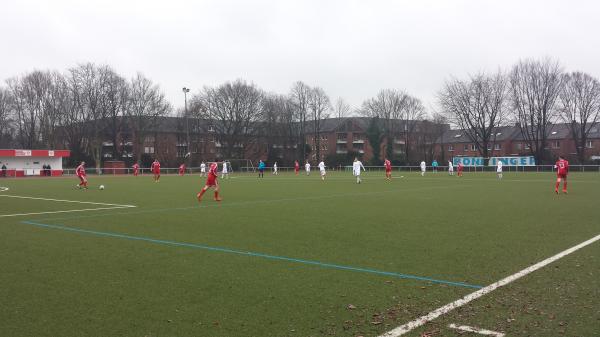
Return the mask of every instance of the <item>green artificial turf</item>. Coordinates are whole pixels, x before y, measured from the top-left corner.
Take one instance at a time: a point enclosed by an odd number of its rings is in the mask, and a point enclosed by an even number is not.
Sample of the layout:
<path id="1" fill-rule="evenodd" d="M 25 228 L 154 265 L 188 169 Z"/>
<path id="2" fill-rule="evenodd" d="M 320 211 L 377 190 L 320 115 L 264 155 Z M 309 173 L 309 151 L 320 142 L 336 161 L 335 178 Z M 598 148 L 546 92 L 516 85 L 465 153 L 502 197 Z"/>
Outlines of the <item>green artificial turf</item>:
<path id="1" fill-rule="evenodd" d="M 22 337 L 119 336 L 127 337 L 258 336 L 375 336 L 420 316 L 594 236 L 600 234 L 599 216 L 600 173 L 571 174 L 568 196 L 553 194 L 554 175 L 542 173 L 507 173 L 501 182 L 490 173 L 470 173 L 461 178 L 439 174 L 396 173 L 394 181 L 385 181 L 380 173 L 367 173 L 359 186 L 347 172 L 332 172 L 323 183 L 315 173 L 309 177 L 284 174 L 257 179 L 254 175 L 237 174 L 221 182 L 223 202 L 214 202 L 210 190 L 199 206 L 194 197 L 204 183 L 198 176 L 164 176 L 158 184 L 148 176 L 90 176 L 90 190 L 75 190 L 76 178 L 0 179 L 0 185 L 11 189 L 0 194 L 136 206 L 131 208 L 0 217 L 0 336 Z M 459 333 L 447 328 L 449 322 L 505 331 L 514 336 L 597 336 L 600 325 L 599 278 L 600 241 L 446 315 L 408 335 L 455 336 Z M 64 211 L 110 206 L 0 197 L 0 215 Z"/>

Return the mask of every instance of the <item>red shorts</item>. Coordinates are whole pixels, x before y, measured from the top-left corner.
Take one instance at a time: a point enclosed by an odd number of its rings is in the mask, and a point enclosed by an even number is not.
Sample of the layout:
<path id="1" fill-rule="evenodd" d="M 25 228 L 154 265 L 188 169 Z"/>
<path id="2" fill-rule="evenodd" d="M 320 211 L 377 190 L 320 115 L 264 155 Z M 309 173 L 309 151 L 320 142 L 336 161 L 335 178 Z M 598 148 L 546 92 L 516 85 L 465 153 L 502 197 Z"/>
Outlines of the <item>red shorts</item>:
<path id="1" fill-rule="evenodd" d="M 386 167 L 385 171 L 386 173 L 390 173 L 392 170 L 391 169 L 387 169 Z"/>
<path id="2" fill-rule="evenodd" d="M 557 174 L 557 178 L 566 179 L 567 179 L 567 174 Z"/>
<path id="3" fill-rule="evenodd" d="M 85 182 L 87 180 L 85 176 L 78 176 L 78 178 L 79 178 L 81 182 Z"/>
<path id="4" fill-rule="evenodd" d="M 160 175 L 160 169 L 155 169 L 153 172 L 153 173 L 158 175 L 159 173 Z"/>
<path id="5" fill-rule="evenodd" d="M 204 185 L 209 186 L 216 186 L 216 177 L 211 176 L 210 175 L 206 181 L 206 184 Z"/>

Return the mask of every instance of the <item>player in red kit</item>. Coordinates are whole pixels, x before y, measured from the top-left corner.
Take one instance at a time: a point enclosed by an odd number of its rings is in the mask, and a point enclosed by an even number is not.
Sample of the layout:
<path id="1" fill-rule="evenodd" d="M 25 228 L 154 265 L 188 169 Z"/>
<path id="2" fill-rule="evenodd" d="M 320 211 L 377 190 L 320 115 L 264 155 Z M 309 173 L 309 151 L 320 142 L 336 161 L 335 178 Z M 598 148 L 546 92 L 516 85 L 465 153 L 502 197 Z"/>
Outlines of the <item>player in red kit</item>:
<path id="1" fill-rule="evenodd" d="M 458 166 L 457 175 L 458 177 L 462 177 L 463 170 L 464 168 L 464 166 L 461 161 L 460 163 L 459 161 Z"/>
<path id="2" fill-rule="evenodd" d="M 133 170 L 133 174 L 134 176 L 138 176 L 139 172 L 139 165 L 140 164 L 136 163 L 132 166 Z"/>
<path id="3" fill-rule="evenodd" d="M 298 175 L 299 173 L 299 162 L 296 160 L 294 163 L 294 167 L 295 175 Z"/>
<path id="4" fill-rule="evenodd" d="M 153 173 L 154 177 L 154 182 L 159 182 L 160 176 L 160 164 L 158 160 L 156 158 L 153 163 L 151 165 L 151 169 Z"/>
<path id="5" fill-rule="evenodd" d="M 216 162 L 210 163 L 208 175 L 205 185 L 202 189 L 197 195 L 198 202 L 201 202 L 202 197 L 208 188 L 213 187 L 214 189 L 214 201 L 221 201 L 221 198 L 219 196 L 219 185 L 217 179 L 218 175 L 217 168 L 218 170 L 218 165 Z"/>
<path id="6" fill-rule="evenodd" d="M 567 160 L 565 160 L 563 156 L 559 156 L 559 160 L 556 163 L 554 167 L 557 169 L 557 178 L 555 188 L 555 193 L 558 194 L 559 192 L 559 188 L 561 180 L 565 180 L 563 182 L 563 193 L 567 194 L 567 177 L 569 169 L 569 164 Z"/>
<path id="7" fill-rule="evenodd" d="M 384 161 L 385 171 L 386 179 L 389 180 L 391 180 L 391 174 L 392 170 L 391 163 L 386 157 Z"/>
<path id="8" fill-rule="evenodd" d="M 75 172 L 77 176 L 80 180 L 80 182 L 76 187 L 80 189 L 83 187 L 83 188 L 88 189 L 87 182 L 85 167 L 85 162 L 81 162 L 81 164 L 77 167 Z"/>
<path id="9" fill-rule="evenodd" d="M 184 163 L 182 163 L 179 167 L 179 175 L 182 176 L 185 174 L 185 169 L 186 167 Z"/>

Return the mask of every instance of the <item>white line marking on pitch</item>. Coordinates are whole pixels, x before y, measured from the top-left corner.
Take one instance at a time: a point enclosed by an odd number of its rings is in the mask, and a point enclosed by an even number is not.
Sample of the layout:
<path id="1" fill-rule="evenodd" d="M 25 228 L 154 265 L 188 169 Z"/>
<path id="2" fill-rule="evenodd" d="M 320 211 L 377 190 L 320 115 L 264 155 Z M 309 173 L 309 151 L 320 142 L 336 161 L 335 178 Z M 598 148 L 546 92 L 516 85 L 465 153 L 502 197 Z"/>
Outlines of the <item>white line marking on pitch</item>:
<path id="1" fill-rule="evenodd" d="M 82 209 L 68 210 L 54 211 L 40 212 L 28 213 L 12 214 L 4 215 L 0 215 L 0 217 L 7 217 L 24 216 L 33 215 L 50 214 L 63 213 L 82 212 L 87 211 L 106 210 L 117 209 L 128 208 L 137 207 L 135 206 L 128 205 L 126 206 L 102 207 L 98 208 Z"/>
<path id="2" fill-rule="evenodd" d="M 134 208 L 137 206 L 131 205 L 113 204 L 96 202 L 78 201 L 58 199 L 45 198 L 35 197 L 19 196 L 9 195 L 0 195 L 0 197 L 40 200 L 49 201 L 71 203 L 87 204 L 105 206 L 111 206 L 109 207 L 105 207 L 91 208 L 70 210 L 50 211 L 38 212 L 24 213 L 12 214 L 0 215 L 0 218 L 5 217 L 27 216 L 32 215 L 66 213 L 79 212 L 101 210 L 119 209 L 126 208 Z"/>
<path id="3" fill-rule="evenodd" d="M 484 335 L 499 337 L 504 337 L 505 335 L 504 333 L 473 327 L 467 326 L 465 325 L 459 326 L 455 324 L 449 324 L 448 327 L 454 329 L 463 331 L 467 332 L 471 332 L 479 334 Z"/>
<path id="4" fill-rule="evenodd" d="M 73 203 L 88 204 L 99 205 L 110 206 L 131 207 L 136 207 L 132 205 L 113 204 L 107 203 L 92 202 L 84 201 L 75 201 L 71 200 L 55 199 L 48 198 L 34 197 L 23 196 L 7 195 L 0 195 L 0 197 L 16 198 L 27 199 L 40 200 L 49 201 L 62 202 Z"/>
<path id="5" fill-rule="evenodd" d="M 462 298 L 450 303 L 412 321 L 398 327 L 381 335 L 380 337 L 395 337 L 403 335 L 449 312 L 466 304 L 495 290 L 527 275 L 541 268 L 599 240 L 600 240 L 600 234 L 592 238 L 542 261 L 481 289 L 467 295 Z"/>

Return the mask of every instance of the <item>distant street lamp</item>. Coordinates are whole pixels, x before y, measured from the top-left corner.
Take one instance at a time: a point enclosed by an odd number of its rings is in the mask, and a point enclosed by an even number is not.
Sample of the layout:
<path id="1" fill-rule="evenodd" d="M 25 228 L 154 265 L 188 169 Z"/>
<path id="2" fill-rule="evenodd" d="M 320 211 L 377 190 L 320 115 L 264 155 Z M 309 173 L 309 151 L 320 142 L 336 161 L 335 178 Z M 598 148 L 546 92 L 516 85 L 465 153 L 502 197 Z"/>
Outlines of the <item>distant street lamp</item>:
<path id="1" fill-rule="evenodd" d="M 187 148 L 186 156 L 188 152 L 189 153 L 191 158 L 191 151 L 190 136 L 189 123 L 189 119 L 187 107 L 187 95 L 190 91 L 190 89 L 183 86 L 182 90 L 184 94 L 184 114 L 186 129 L 186 150 Z M 190 160 L 191 163 L 191 159 Z"/>

